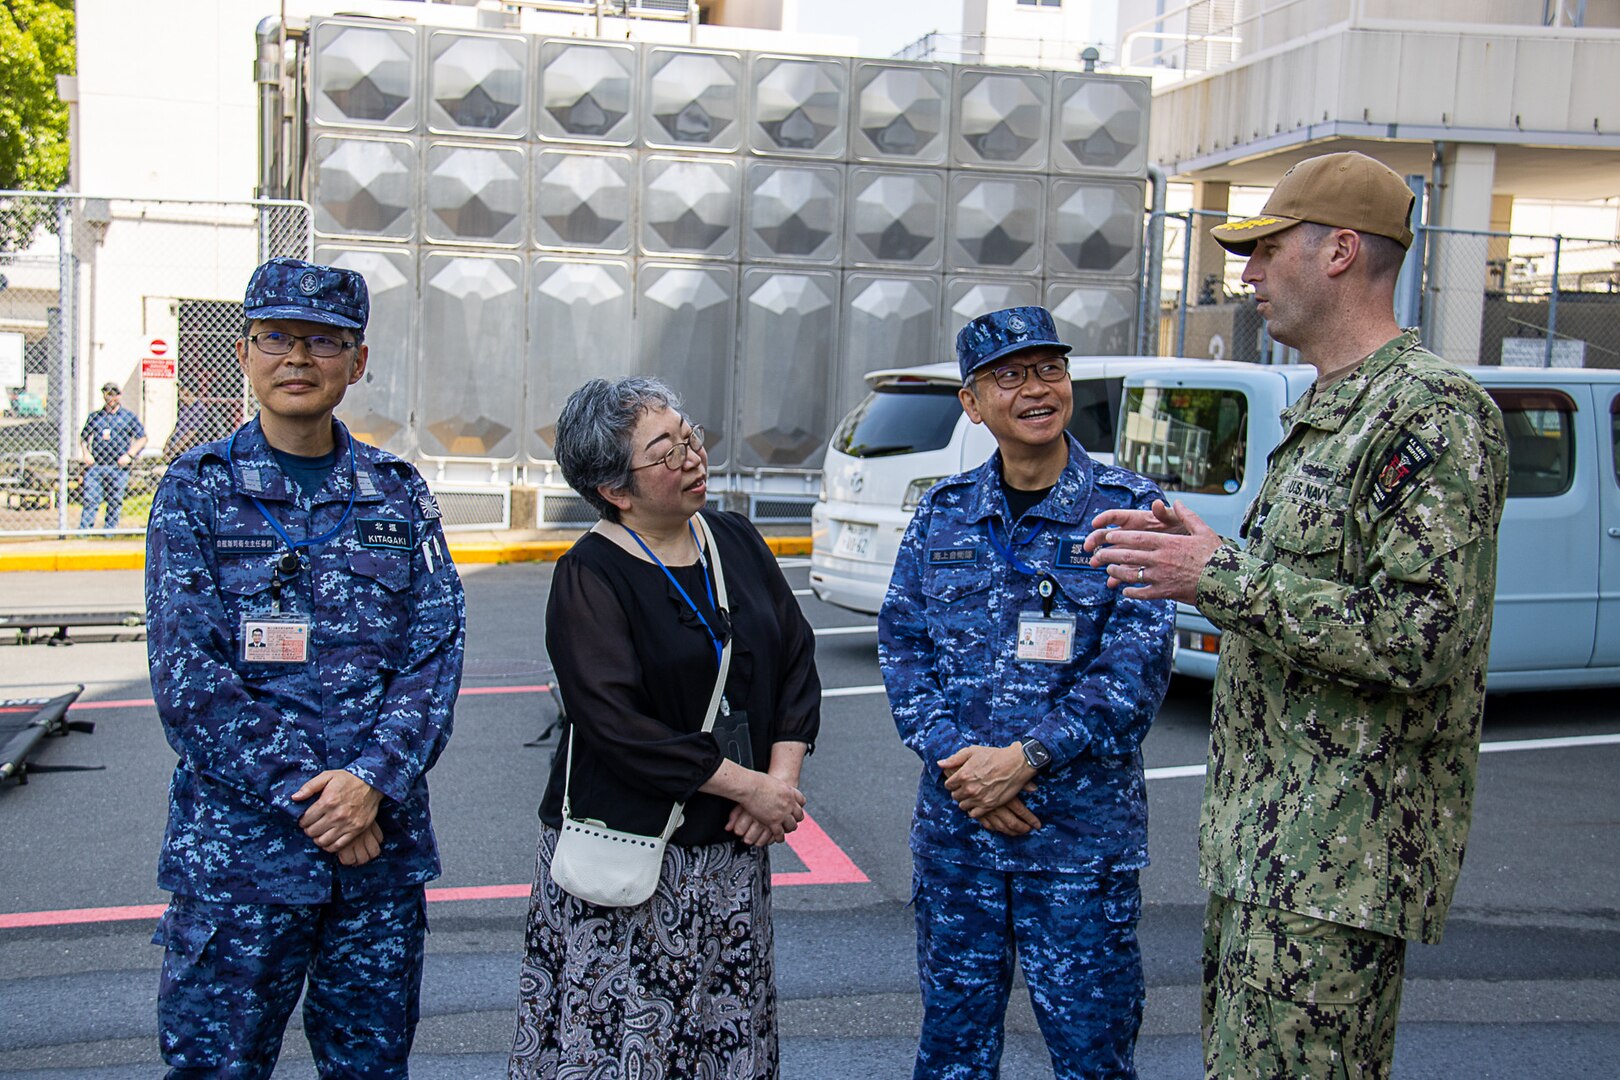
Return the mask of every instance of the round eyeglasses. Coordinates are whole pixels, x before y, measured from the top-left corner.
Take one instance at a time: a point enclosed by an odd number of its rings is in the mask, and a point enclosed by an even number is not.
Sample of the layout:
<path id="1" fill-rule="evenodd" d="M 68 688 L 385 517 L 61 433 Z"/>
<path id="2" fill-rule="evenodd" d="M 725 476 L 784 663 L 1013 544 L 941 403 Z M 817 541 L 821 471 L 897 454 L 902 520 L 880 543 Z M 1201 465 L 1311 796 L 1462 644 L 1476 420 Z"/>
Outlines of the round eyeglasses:
<path id="1" fill-rule="evenodd" d="M 268 331 L 247 336 L 247 340 L 252 343 L 264 354 L 270 356 L 282 356 L 290 354 L 298 342 L 303 341 L 309 356 L 325 359 L 338 357 L 348 350 L 354 348 L 356 343 L 336 336 L 324 334 L 298 335 L 276 331 Z"/>
<path id="2" fill-rule="evenodd" d="M 1029 364 L 1009 364 L 998 366 L 984 373 L 990 377 L 999 388 L 1006 390 L 1016 389 L 1024 384 L 1032 372 L 1041 382 L 1056 383 L 1063 381 L 1068 375 L 1069 370 L 1067 357 L 1051 357 Z"/>
<path id="3" fill-rule="evenodd" d="M 642 465 L 632 467 L 629 471 L 634 471 L 655 466 L 661 463 L 670 471 L 680 471 L 685 465 L 690 453 L 695 453 L 703 449 L 704 429 L 702 425 L 691 425 L 687 439 L 676 443 L 659 459 Z"/>

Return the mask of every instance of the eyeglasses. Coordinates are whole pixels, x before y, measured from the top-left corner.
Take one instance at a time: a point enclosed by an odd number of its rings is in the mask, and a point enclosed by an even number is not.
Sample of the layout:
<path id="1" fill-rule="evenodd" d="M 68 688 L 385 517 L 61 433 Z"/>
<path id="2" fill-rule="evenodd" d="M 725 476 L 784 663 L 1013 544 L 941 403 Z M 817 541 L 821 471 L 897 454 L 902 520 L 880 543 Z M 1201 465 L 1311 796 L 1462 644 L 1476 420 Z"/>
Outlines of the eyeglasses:
<path id="1" fill-rule="evenodd" d="M 662 463 L 670 471 L 680 471 L 685 465 L 690 453 L 695 453 L 703 449 L 704 429 L 702 425 L 691 425 L 687 440 L 675 443 L 660 459 L 641 465 L 632 467 L 629 471 L 636 471 Z"/>
<path id="2" fill-rule="evenodd" d="M 121 390 L 114 388 L 102 388 L 101 393 L 105 396 L 121 396 Z"/>
<path id="3" fill-rule="evenodd" d="M 247 336 L 247 340 L 255 345 L 264 354 L 270 356 L 283 356 L 292 353 L 296 342 L 303 341 L 309 356 L 325 359 L 338 357 L 355 346 L 355 342 L 338 337 L 324 334 L 298 335 L 275 331 L 270 331 Z"/>
<path id="4" fill-rule="evenodd" d="M 1067 357 L 1051 357 L 1029 364 L 1009 364 L 996 367 L 982 374 L 987 374 L 1000 389 L 1015 390 L 1026 382 L 1032 371 L 1041 382 L 1058 383 L 1067 378 L 1069 370 Z"/>

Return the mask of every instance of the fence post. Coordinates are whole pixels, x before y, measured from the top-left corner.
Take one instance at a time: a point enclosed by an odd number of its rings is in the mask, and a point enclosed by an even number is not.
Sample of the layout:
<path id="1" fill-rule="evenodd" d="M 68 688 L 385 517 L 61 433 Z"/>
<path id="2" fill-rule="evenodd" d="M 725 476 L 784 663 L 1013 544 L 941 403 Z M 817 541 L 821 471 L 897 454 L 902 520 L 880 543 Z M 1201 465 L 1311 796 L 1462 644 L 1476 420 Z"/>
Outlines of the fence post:
<path id="1" fill-rule="evenodd" d="M 1552 271 L 1548 307 L 1548 315 L 1544 353 L 1544 368 L 1553 367 L 1553 353 L 1556 336 L 1558 295 L 1559 291 L 1559 272 L 1561 256 L 1561 234 L 1553 237 L 1554 245 Z"/>
<path id="2" fill-rule="evenodd" d="M 1184 218 L 1185 224 L 1183 242 L 1182 267 L 1178 314 L 1177 347 L 1175 355 L 1181 357 L 1186 355 L 1185 343 L 1191 251 L 1194 228 L 1194 211 L 1189 211 Z"/>
<path id="3" fill-rule="evenodd" d="M 77 326 L 74 299 L 75 272 L 70 202 L 66 196 L 55 199 L 55 212 L 58 246 L 58 294 L 57 353 L 59 362 L 57 399 L 58 429 L 58 468 L 57 483 L 58 527 L 65 532 L 68 528 L 68 477 L 69 461 L 74 452 L 74 431 L 76 391 L 74 385 Z"/>

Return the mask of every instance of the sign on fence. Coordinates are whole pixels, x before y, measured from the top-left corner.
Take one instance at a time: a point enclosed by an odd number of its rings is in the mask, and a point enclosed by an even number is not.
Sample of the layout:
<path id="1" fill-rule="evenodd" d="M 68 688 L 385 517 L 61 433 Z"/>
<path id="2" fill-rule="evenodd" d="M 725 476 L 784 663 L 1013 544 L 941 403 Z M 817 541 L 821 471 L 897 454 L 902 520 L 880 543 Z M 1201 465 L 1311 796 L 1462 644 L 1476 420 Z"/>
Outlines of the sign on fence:
<path id="1" fill-rule="evenodd" d="M 24 353 L 25 335 L 18 332 L 0 332 L 0 390 L 20 388 L 25 385 L 24 368 Z"/>
<path id="2" fill-rule="evenodd" d="M 1502 340 L 1501 361 L 1503 366 L 1515 367 L 1542 368 L 1547 366 L 1547 342 L 1543 339 L 1520 337 L 1507 337 Z M 1550 366 L 1554 368 L 1580 368 L 1585 366 L 1586 341 L 1582 340 L 1561 339 L 1553 341 Z"/>

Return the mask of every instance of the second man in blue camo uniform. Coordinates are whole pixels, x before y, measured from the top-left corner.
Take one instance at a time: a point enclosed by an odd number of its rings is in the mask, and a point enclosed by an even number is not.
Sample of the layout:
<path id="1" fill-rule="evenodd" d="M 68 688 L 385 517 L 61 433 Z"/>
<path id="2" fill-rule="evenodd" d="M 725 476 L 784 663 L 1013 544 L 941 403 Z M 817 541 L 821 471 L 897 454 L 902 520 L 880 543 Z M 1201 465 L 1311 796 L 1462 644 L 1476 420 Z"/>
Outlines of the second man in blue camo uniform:
<path id="1" fill-rule="evenodd" d="M 993 312 L 968 323 L 957 338 L 964 411 L 994 435 L 999 449 L 983 466 L 940 482 L 924 497 L 904 538 L 880 619 L 880 660 L 899 735 L 923 760 L 911 838 L 923 1023 L 914 1076 L 950 1080 L 997 1077 L 1015 956 L 1025 975 L 1034 1009 L 1058 1078 L 1130 1078 L 1145 989 L 1135 927 L 1140 911 L 1138 871 L 1147 864 L 1147 809 L 1140 745 L 1166 690 L 1171 662 L 1172 605 L 1126 599 L 1111 591 L 1082 548 L 1089 521 L 1104 508 L 1146 508 L 1160 492 L 1135 473 L 1095 463 L 1065 429 L 1074 409 L 1064 346 L 1046 309 L 1022 307 Z"/>
<path id="2" fill-rule="evenodd" d="M 404 1078 L 418 1013 L 426 925 L 424 887 L 440 870 L 425 778 L 449 738 L 462 661 L 464 602 L 433 498 L 412 465 L 353 439 L 332 412 L 366 367 L 367 289 L 359 273 L 275 258 L 255 271 L 247 292 L 239 358 L 261 408 L 258 416 L 227 438 L 192 449 L 170 466 L 156 494 L 149 524 L 146 585 L 153 690 L 165 734 L 178 756 L 158 883 L 174 895 L 153 939 L 165 947 L 159 998 L 160 1046 L 171 1077 L 267 1078 L 275 1067 L 285 1025 L 302 992 L 306 1033 L 321 1077 Z"/>

